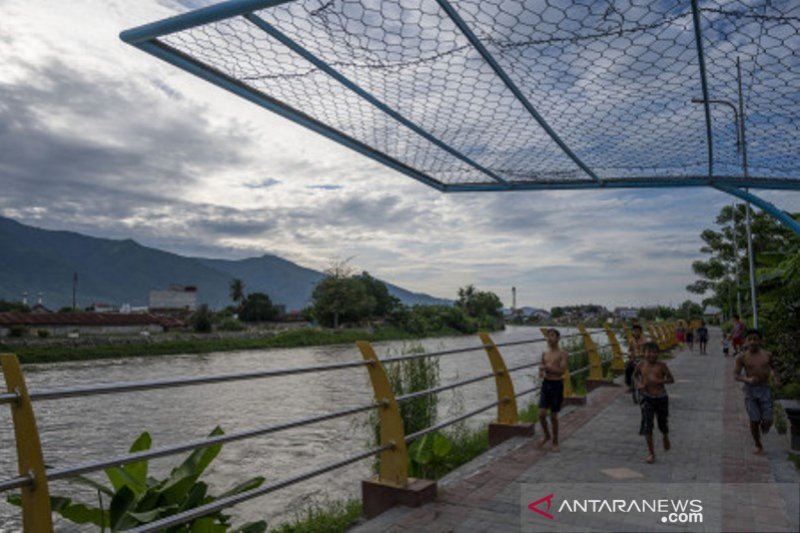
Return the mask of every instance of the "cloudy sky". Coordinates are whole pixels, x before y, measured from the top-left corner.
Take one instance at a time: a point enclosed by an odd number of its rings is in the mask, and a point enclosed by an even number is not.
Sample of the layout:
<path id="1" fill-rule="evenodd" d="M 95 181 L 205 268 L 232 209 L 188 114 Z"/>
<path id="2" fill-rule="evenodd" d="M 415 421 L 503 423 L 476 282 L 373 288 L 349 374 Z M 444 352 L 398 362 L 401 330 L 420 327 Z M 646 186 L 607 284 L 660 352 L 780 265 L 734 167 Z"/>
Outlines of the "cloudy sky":
<path id="1" fill-rule="evenodd" d="M 178 254 L 237 259 L 270 252 L 316 270 L 347 258 L 354 267 L 415 291 L 451 298 L 466 283 L 496 292 L 510 306 L 512 285 L 518 288 L 518 305 L 546 306 L 591 302 L 610 305 L 676 304 L 691 296 L 683 288 L 693 280 L 691 261 L 701 258 L 699 232 L 713 225 L 716 212 L 732 199 L 718 192 L 704 189 L 456 194 L 444 195 L 256 107 L 119 41 L 119 31 L 187 10 L 181 2 L 150 0 L 135 2 L 76 0 L 72 2 L 0 0 L 0 215 L 47 229 L 67 229 L 99 237 L 128 238 Z M 783 208 L 800 210 L 800 199 L 796 193 L 763 194 Z"/>

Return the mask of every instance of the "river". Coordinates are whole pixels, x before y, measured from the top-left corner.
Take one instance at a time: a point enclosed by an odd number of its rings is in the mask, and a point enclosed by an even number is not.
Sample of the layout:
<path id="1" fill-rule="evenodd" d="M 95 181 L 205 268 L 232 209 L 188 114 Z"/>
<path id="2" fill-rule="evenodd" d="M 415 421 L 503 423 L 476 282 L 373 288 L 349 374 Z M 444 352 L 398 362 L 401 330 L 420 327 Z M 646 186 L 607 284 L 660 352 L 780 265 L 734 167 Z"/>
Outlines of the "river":
<path id="1" fill-rule="evenodd" d="M 328 372 L 113 395 L 34 402 L 46 465 L 62 467 L 122 454 L 142 431 L 150 431 L 154 448 L 204 437 L 218 424 L 228 433 L 368 404 L 373 397 L 366 369 L 358 367 Z M 329 346 L 115 359 L 25 366 L 24 371 L 29 389 L 53 388 L 92 383 L 157 379 L 297 367 L 361 359 L 358 350 L 352 345 Z M 371 436 L 367 413 L 226 444 L 203 478 L 212 486 L 210 492 L 218 494 L 253 475 L 265 476 L 268 483 L 349 456 L 368 447 Z M 360 480 L 370 476 L 371 458 L 244 503 L 231 510 L 235 524 L 266 518 L 271 528 L 292 519 L 310 503 L 360 497 Z M 445 419 L 496 400 L 493 380 L 485 380 L 440 394 L 439 419 Z M 485 352 L 478 350 L 439 358 L 442 385 L 491 371 Z M 0 408 L 0 467 L 3 479 L 16 476 L 16 457 L 9 408 Z M 427 351 L 480 346 L 477 335 L 419 340 Z M 508 367 L 526 363 L 541 352 L 543 343 L 500 348 Z M 538 327 L 512 327 L 492 335 L 496 343 L 541 338 Z M 3 500 L 0 504 L 0 531 L 21 531 L 20 511 Z M 399 355 L 414 344 L 411 340 L 374 343 L 379 358 Z M 89 504 L 97 499 L 64 481 L 51 482 L 51 494 L 84 497 Z M 162 477 L 187 454 L 152 460 L 149 473 Z M 534 383 L 534 369 L 514 372 L 515 389 L 524 390 Z M 496 415 L 495 408 L 469 419 L 469 426 L 484 425 Z M 80 531 L 72 523 L 57 521 L 57 531 Z M 533 400 L 533 394 L 519 399 L 522 406 Z"/>

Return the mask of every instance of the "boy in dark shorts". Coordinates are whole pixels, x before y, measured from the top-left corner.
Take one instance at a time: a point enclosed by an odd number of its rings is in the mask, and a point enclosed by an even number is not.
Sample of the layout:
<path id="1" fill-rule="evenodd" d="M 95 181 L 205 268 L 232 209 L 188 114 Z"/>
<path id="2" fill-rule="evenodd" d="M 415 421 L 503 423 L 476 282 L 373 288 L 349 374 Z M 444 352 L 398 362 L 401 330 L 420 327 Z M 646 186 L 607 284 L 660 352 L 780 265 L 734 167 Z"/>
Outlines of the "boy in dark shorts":
<path id="1" fill-rule="evenodd" d="M 640 393 L 641 400 L 640 405 L 642 414 L 639 434 L 646 437 L 649 454 L 646 460 L 647 463 L 654 463 L 655 457 L 653 439 L 653 423 L 656 418 L 659 429 L 663 436 L 663 446 L 665 451 L 670 449 L 671 445 L 668 434 L 668 396 L 664 385 L 674 383 L 674 378 L 666 364 L 658 361 L 659 347 L 655 342 L 649 342 L 644 345 L 644 359 L 637 367 L 634 374 Z"/>
<path id="2" fill-rule="evenodd" d="M 563 399 L 563 379 L 568 363 L 568 353 L 559 348 L 560 332 L 553 328 L 547 330 L 546 336 L 548 351 L 542 353 L 539 369 L 539 374 L 542 379 L 539 406 L 539 417 L 543 432 L 543 438 L 537 443 L 540 448 L 552 438 L 553 443 L 552 449 L 555 453 L 559 451 L 558 431 L 558 415 Z M 547 413 L 549 409 L 552 428 L 552 437 L 547 422 Z"/>
<path id="3" fill-rule="evenodd" d="M 767 433 L 772 425 L 773 415 L 773 405 L 769 383 L 770 376 L 774 377 L 776 385 L 780 387 L 780 378 L 774 369 L 771 353 L 761 349 L 761 333 L 755 329 L 750 329 L 745 332 L 744 336 L 747 348 L 735 359 L 734 379 L 745 383 L 745 404 L 750 422 L 750 429 L 755 445 L 755 454 L 762 454 L 763 448 L 760 437 L 760 433 Z M 741 375 L 743 368 L 746 376 Z"/>

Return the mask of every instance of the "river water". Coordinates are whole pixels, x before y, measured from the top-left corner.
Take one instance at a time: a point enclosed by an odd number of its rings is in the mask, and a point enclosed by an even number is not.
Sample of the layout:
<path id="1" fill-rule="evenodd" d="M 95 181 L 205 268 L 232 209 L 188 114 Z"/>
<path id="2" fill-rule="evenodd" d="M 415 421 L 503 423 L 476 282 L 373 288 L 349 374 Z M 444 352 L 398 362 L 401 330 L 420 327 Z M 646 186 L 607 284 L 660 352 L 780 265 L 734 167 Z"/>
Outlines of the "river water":
<path id="1" fill-rule="evenodd" d="M 52 467 L 64 467 L 124 453 L 143 430 L 151 433 L 154 448 L 204 437 L 218 424 L 229 433 L 363 405 L 372 402 L 372 391 L 366 369 L 358 367 L 327 372 L 122 394 L 35 402 L 34 406 L 46 463 Z M 24 371 L 29 389 L 57 388 L 81 384 L 209 375 L 295 367 L 359 360 L 361 355 L 353 345 L 117 359 L 25 366 Z M 223 445 L 222 451 L 202 478 L 211 485 L 210 493 L 218 494 L 251 476 L 262 475 L 271 483 L 365 450 L 370 444 L 369 412 Z M 292 519 L 311 503 L 360 497 L 360 480 L 370 477 L 372 458 L 246 502 L 231 510 L 235 524 L 266 518 L 271 528 Z M 440 394 L 439 419 L 445 419 L 496 400 L 493 380 L 484 380 Z M 440 357 L 441 384 L 451 383 L 491 371 L 483 349 Z M 373 345 L 380 358 L 400 355 L 416 343 L 430 351 L 481 346 L 477 335 L 407 341 L 380 342 Z M 9 408 L 0 411 L 0 478 L 16 477 L 16 456 Z M 538 360 L 543 343 L 500 348 L 508 367 Z M 537 327 L 512 327 L 492 335 L 496 343 L 542 338 Z M 0 503 L 0 531 L 21 531 L 19 509 L 7 504 L 4 497 Z M 94 505 L 97 497 L 64 481 L 51 482 L 51 494 L 76 497 Z M 151 461 L 150 475 L 165 476 L 187 453 Z M 513 379 L 517 392 L 534 385 L 535 368 L 514 372 Z M 468 426 L 485 425 L 496 416 L 495 408 L 468 419 Z M 80 531 L 72 523 L 57 521 L 57 531 Z M 521 407 L 533 400 L 533 394 L 519 399 Z M 104 481 L 102 473 L 93 477 Z"/>

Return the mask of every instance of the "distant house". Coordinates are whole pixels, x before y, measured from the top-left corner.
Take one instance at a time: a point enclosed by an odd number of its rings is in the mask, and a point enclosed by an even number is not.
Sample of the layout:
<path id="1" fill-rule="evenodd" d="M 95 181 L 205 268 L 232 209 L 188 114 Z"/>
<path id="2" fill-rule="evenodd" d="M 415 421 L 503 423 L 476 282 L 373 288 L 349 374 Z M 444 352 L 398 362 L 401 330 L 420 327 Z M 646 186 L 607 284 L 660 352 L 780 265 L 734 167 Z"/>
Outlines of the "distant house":
<path id="1" fill-rule="evenodd" d="M 614 317 L 621 320 L 629 320 L 633 319 L 637 317 L 638 311 L 636 308 L 628 307 L 616 307 L 613 312 Z"/>
<path id="2" fill-rule="evenodd" d="M 22 313 L 6 312 L 0 314 L 0 337 L 8 336 L 12 328 L 21 327 L 33 331 L 44 330 L 54 336 L 63 336 L 77 332 L 81 334 L 136 334 L 145 331 L 152 333 L 161 332 L 185 325 L 175 318 L 146 314 L 91 313 L 87 312 L 67 313 Z"/>
<path id="3" fill-rule="evenodd" d="M 721 321 L 722 319 L 722 310 L 715 306 L 707 305 L 703 311 L 703 315 L 705 319 L 715 319 Z"/>
<path id="4" fill-rule="evenodd" d="M 193 286 L 186 286 L 174 284 L 167 289 L 151 291 L 149 295 L 149 309 L 154 311 L 159 310 L 183 310 L 194 311 L 197 307 L 197 288 Z"/>

